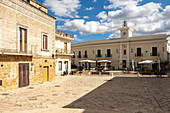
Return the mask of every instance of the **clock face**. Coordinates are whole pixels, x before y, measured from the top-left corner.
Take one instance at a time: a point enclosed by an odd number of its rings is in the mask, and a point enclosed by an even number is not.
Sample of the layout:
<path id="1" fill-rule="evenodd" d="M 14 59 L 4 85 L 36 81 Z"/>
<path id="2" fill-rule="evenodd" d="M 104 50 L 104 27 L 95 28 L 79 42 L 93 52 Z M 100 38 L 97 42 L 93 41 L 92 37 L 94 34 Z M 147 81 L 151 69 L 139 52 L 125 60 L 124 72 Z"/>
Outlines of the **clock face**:
<path id="1" fill-rule="evenodd" d="M 126 32 L 123 32 L 123 35 L 126 35 Z"/>

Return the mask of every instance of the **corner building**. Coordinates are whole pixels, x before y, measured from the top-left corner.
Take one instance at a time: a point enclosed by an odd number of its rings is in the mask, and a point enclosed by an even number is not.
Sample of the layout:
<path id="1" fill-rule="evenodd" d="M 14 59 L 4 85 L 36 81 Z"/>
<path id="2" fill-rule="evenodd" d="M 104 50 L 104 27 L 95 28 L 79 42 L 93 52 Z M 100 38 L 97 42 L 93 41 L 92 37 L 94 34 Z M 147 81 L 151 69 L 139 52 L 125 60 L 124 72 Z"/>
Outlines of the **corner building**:
<path id="1" fill-rule="evenodd" d="M 0 3 L 0 91 L 5 90 L 32 85 L 43 83 L 47 81 L 51 81 L 55 79 L 55 22 L 55 18 L 47 13 L 48 8 L 34 0 L 1 0 Z"/>
<path id="2" fill-rule="evenodd" d="M 168 39 L 169 35 L 165 34 L 158 34 L 139 36 L 132 36 L 132 34 L 133 30 L 127 26 L 127 22 L 125 20 L 123 26 L 120 30 L 120 33 L 121 37 L 119 38 L 107 39 L 101 40 L 97 40 L 84 42 L 72 44 L 72 53 L 73 51 L 74 55 L 72 58 L 72 63 L 78 65 L 76 66 L 83 65 L 78 61 L 83 60 L 96 60 L 94 61 L 101 60 L 110 60 L 111 62 L 111 66 L 115 68 L 116 69 L 126 68 L 130 67 L 133 59 L 135 67 L 138 67 L 138 62 L 146 60 L 158 61 L 159 58 L 163 61 L 167 61 L 169 60 L 170 50 L 170 41 L 168 41 Z M 93 67 L 97 66 L 95 64 L 91 64 L 92 68 Z M 126 64 L 122 67 L 121 63 L 122 63 Z M 154 68 L 154 65 L 151 67 Z M 89 64 L 84 64 L 87 65 Z"/>

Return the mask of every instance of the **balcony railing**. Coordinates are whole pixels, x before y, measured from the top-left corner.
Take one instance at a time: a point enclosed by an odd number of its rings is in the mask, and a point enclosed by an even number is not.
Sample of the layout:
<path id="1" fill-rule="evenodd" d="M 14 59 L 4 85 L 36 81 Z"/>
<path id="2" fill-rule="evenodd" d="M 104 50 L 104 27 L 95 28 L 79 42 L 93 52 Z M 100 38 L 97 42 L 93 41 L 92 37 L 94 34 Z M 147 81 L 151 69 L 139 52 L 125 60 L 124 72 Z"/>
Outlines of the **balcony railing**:
<path id="1" fill-rule="evenodd" d="M 112 54 L 105 54 L 105 57 L 112 57 Z"/>
<path id="2" fill-rule="evenodd" d="M 81 58 L 81 55 L 77 55 L 77 58 Z"/>
<path id="3" fill-rule="evenodd" d="M 102 55 L 101 54 L 97 54 L 96 57 L 102 57 Z"/>
<path id="4" fill-rule="evenodd" d="M 2 52 L 2 54 L 7 53 L 11 53 L 15 54 L 16 52 L 16 56 L 18 54 L 32 54 L 32 51 L 27 51 L 29 50 L 25 51 L 20 51 L 17 49 L 4 49 L 0 48 L 0 52 Z"/>
<path id="5" fill-rule="evenodd" d="M 72 58 L 75 58 L 75 55 L 73 55 Z"/>
<path id="6" fill-rule="evenodd" d="M 56 51 L 57 54 L 71 54 L 71 50 L 66 49 L 68 50 L 65 49 L 57 48 Z"/>
<path id="7" fill-rule="evenodd" d="M 160 53 L 150 53 L 150 56 L 160 56 Z"/>
<path id="8" fill-rule="evenodd" d="M 83 58 L 88 58 L 88 55 L 83 55 Z"/>
<path id="9" fill-rule="evenodd" d="M 143 57 L 143 53 L 139 54 L 135 53 L 135 57 Z"/>

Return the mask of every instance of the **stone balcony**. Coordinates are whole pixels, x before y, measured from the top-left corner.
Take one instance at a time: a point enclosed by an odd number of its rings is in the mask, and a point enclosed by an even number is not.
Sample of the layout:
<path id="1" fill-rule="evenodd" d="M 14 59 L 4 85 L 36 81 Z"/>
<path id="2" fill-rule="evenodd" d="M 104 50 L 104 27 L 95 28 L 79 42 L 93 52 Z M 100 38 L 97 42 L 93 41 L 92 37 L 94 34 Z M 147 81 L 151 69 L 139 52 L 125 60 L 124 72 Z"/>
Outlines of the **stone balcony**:
<path id="1" fill-rule="evenodd" d="M 8 49 L 0 48 L 0 54 L 13 55 L 21 55 L 32 56 L 33 55 L 33 51 L 32 50 L 30 51 L 26 50 L 28 51 L 22 52 L 24 51 L 20 51 L 17 49 Z"/>

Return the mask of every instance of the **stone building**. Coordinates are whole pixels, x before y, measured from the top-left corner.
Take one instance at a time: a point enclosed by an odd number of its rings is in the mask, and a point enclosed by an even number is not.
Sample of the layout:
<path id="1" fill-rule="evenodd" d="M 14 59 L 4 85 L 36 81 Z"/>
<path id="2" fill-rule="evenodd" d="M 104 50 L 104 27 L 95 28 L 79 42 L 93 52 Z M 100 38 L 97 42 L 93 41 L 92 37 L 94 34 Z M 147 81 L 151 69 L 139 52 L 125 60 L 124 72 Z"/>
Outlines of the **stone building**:
<path id="1" fill-rule="evenodd" d="M 0 0 L 0 90 L 14 89 L 15 88 L 31 85 L 39 84 L 47 81 L 51 81 L 55 79 L 55 22 L 55 18 L 47 13 L 47 7 L 39 3 L 34 0 Z"/>
<path id="2" fill-rule="evenodd" d="M 115 68 L 116 69 L 121 69 L 123 65 L 124 69 L 125 68 L 130 66 L 133 60 L 135 67 L 138 67 L 138 62 L 146 60 L 151 60 L 157 62 L 159 58 L 163 61 L 168 61 L 168 57 L 170 53 L 170 44 L 168 40 L 169 35 L 165 34 L 143 35 L 145 36 L 132 36 L 132 34 L 133 30 L 127 26 L 127 24 L 125 20 L 123 26 L 120 30 L 121 37 L 119 38 L 107 39 L 101 40 L 97 40 L 84 42 L 72 44 L 72 51 L 74 54 L 73 59 L 72 57 L 72 62 L 77 65 L 81 65 L 80 59 L 81 60 L 96 60 L 94 61 L 101 60 L 107 60 L 111 61 L 111 66 Z M 152 68 L 156 68 L 156 66 L 152 64 Z M 97 66 L 94 64 L 90 64 L 90 66 Z M 84 65 L 88 66 L 87 62 Z"/>
<path id="3" fill-rule="evenodd" d="M 55 55 L 56 59 L 55 61 L 56 65 L 55 70 L 56 73 L 54 74 L 59 75 L 65 74 L 63 73 L 66 72 L 70 73 L 71 69 L 71 56 L 74 54 L 71 54 L 71 41 L 74 40 L 74 35 L 71 35 L 67 33 L 65 33 L 61 31 L 56 30 L 55 45 L 56 53 L 56 57 Z"/>

